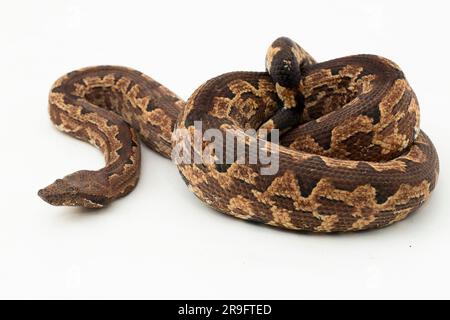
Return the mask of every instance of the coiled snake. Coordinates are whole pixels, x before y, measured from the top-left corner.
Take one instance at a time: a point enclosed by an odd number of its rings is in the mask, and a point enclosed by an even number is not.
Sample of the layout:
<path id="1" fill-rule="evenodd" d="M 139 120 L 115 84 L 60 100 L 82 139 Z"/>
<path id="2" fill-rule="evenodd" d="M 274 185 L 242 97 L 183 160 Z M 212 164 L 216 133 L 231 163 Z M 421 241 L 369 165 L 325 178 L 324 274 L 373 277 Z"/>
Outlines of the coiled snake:
<path id="1" fill-rule="evenodd" d="M 103 151 L 107 165 L 99 171 L 77 171 L 39 191 L 39 196 L 50 204 L 99 208 L 131 192 L 138 182 L 140 166 L 140 139 L 153 150 L 168 158 L 179 143 L 186 154 L 208 156 L 211 161 L 181 162 L 177 164 L 182 177 L 193 193 L 204 202 L 219 211 L 240 218 L 264 223 L 282 228 L 320 232 L 351 231 L 382 227 L 403 219 L 425 201 L 435 186 L 439 169 L 437 153 L 431 141 L 419 127 L 419 106 L 415 95 L 398 66 L 385 58 L 372 55 L 357 55 L 318 63 L 296 43 L 287 38 L 279 38 L 269 48 L 266 58 L 266 72 L 231 72 L 211 79 L 198 88 L 186 102 L 151 78 L 137 71 L 123 67 L 101 66 L 74 71 L 56 81 L 49 95 L 49 110 L 51 119 L 58 129 L 95 145 Z M 221 151 L 211 148 L 212 140 L 204 139 L 194 146 L 172 135 L 175 127 L 194 141 L 198 130 L 196 123 L 201 122 L 200 134 L 212 129 L 225 134 L 232 133 L 243 141 L 245 150 L 250 151 L 251 141 L 255 142 L 278 160 L 277 172 L 270 174 L 260 173 L 268 165 L 259 160 L 251 164 L 248 155 L 228 162 L 218 161 L 220 152 L 228 155 L 236 150 L 225 145 Z M 275 128 L 282 133 L 279 145 L 268 141 Z M 255 137 L 243 132 L 250 128 L 260 129 Z"/>

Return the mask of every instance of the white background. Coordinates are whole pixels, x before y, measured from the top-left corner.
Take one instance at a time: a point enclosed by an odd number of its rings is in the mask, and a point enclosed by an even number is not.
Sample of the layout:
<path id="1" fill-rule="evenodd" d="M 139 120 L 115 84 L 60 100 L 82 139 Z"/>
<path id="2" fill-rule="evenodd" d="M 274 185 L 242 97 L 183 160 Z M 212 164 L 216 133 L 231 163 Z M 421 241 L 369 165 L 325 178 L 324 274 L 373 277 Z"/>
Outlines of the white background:
<path id="1" fill-rule="evenodd" d="M 450 298 L 450 218 L 448 207 L 450 177 L 448 163 L 450 80 L 448 32 L 450 25 L 448 1 L 223 1 L 129 1 L 2 1 L 0 5 L 0 153 L 0 298 L 408 298 Z M 295 39 L 320 61 L 357 53 L 371 53 L 383 55 L 399 63 L 419 98 L 423 128 L 435 143 L 441 160 L 441 173 L 438 185 L 429 202 L 417 213 L 402 222 L 382 230 L 350 234 L 320 235 L 288 232 L 231 218 L 207 208 L 190 193 L 171 162 L 144 148 L 141 182 L 133 193 L 104 210 L 94 213 L 75 208 L 51 207 L 36 196 L 37 190 L 58 178 L 80 169 L 95 169 L 103 166 L 103 156 L 92 147 L 59 132 L 51 125 L 47 113 L 47 95 L 52 82 L 66 72 L 89 65 L 106 64 L 126 65 L 147 73 L 186 99 L 203 81 L 222 73 L 235 70 L 263 70 L 266 47 L 281 34 Z"/>

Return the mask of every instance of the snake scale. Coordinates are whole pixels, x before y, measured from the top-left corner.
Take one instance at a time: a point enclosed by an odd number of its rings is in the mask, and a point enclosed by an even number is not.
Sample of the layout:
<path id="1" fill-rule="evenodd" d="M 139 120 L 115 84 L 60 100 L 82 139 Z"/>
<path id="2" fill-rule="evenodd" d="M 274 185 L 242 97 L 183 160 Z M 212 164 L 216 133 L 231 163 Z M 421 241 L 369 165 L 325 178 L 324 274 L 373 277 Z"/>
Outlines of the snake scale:
<path id="1" fill-rule="evenodd" d="M 58 129 L 99 147 L 105 155 L 106 166 L 98 171 L 79 171 L 58 180 L 38 192 L 39 196 L 50 204 L 99 208 L 131 192 L 138 182 L 140 167 L 140 140 L 153 150 L 168 158 L 179 141 L 172 132 L 181 129 L 195 141 L 195 122 L 201 121 L 201 134 L 212 128 L 225 134 L 234 132 L 244 140 L 244 148 L 249 148 L 251 140 L 261 144 L 268 153 L 278 156 L 278 170 L 273 174 L 260 174 L 268 164 L 235 159 L 229 163 L 209 161 L 177 164 L 179 172 L 191 191 L 202 201 L 218 211 L 243 219 L 288 229 L 322 232 L 355 231 L 386 226 L 403 219 L 422 205 L 436 185 L 439 169 L 438 157 L 432 142 L 419 127 L 419 108 L 416 96 L 398 66 L 388 59 L 373 55 L 356 55 L 318 63 L 304 50 L 290 39 L 282 37 L 273 42 L 266 55 L 266 72 L 230 72 L 214 78 L 201 85 L 186 102 L 150 77 L 129 68 L 112 66 L 97 66 L 70 72 L 55 82 L 49 94 L 49 111 L 51 119 Z M 195 155 L 214 155 L 219 151 L 210 148 L 212 141 L 204 140 L 194 146 L 181 143 L 184 149 Z M 275 128 L 282 133 L 278 144 L 268 139 Z M 242 133 L 251 128 L 259 130 L 256 136 Z M 234 151 L 225 146 L 222 151 L 227 154 Z"/>

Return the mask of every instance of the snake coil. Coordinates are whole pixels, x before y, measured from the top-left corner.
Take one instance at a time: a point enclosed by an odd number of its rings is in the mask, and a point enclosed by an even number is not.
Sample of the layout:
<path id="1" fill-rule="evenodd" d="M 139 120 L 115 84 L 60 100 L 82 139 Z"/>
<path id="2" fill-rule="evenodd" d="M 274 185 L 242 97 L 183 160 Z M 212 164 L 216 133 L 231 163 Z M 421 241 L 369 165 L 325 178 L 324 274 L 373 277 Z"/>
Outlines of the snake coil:
<path id="1" fill-rule="evenodd" d="M 390 60 L 375 55 L 356 55 L 318 63 L 296 43 L 287 38 L 279 38 L 270 46 L 266 56 L 266 72 L 233 72 L 221 75 L 202 84 L 186 102 L 150 77 L 129 68 L 109 66 L 92 67 L 70 72 L 56 81 L 49 95 L 49 111 L 51 119 L 57 128 L 77 138 L 87 141 L 101 149 L 105 155 L 106 167 L 96 171 L 82 170 L 69 175 L 39 191 L 39 196 L 50 204 L 99 208 L 131 192 L 138 182 L 140 167 L 140 140 L 157 152 L 168 158 L 180 145 L 194 155 L 208 154 L 215 162 L 181 162 L 176 164 L 189 189 L 201 200 L 218 211 L 243 219 L 255 221 L 283 228 L 319 232 L 353 231 L 386 226 L 403 219 L 418 208 L 428 198 L 436 183 L 439 169 L 438 156 L 432 143 L 419 126 L 419 106 L 416 96 L 398 66 Z M 199 144 L 190 145 L 185 141 L 194 141 L 198 132 L 195 123 L 201 123 L 200 134 L 212 129 L 225 135 L 233 132 L 243 138 L 245 151 L 250 151 L 250 141 L 256 142 L 277 160 L 277 171 L 271 174 L 261 174 L 268 164 L 259 160 L 254 163 L 248 162 L 248 156 L 225 163 L 218 161 L 218 153 L 234 154 L 236 150 L 225 145 L 221 151 L 211 148 L 212 141 L 204 140 Z M 282 134 L 279 144 L 270 141 L 277 129 Z M 184 132 L 181 142 L 172 135 L 175 128 Z M 252 129 L 259 129 L 255 137 L 244 132 Z"/>

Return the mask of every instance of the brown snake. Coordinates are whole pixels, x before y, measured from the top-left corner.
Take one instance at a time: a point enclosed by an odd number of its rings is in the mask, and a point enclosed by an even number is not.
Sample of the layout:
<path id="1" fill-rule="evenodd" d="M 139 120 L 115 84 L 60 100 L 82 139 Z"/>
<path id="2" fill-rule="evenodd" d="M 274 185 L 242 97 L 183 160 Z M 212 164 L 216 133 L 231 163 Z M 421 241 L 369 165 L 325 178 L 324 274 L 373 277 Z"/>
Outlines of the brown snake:
<path id="1" fill-rule="evenodd" d="M 200 199 L 218 211 L 243 219 L 260 222 L 283 228 L 319 232 L 351 231 L 382 227 L 403 219 L 426 200 L 435 186 L 439 170 L 438 156 L 432 143 L 419 126 L 419 106 L 415 95 L 398 66 L 385 58 L 372 55 L 357 55 L 319 63 L 295 43 L 286 38 L 279 38 L 269 48 L 266 58 L 266 72 L 233 72 L 221 75 L 206 82 L 195 91 L 186 103 L 166 88 L 144 74 L 124 67 L 98 66 L 72 72 L 58 79 L 52 87 L 49 98 L 49 110 L 51 119 L 58 129 L 95 145 L 103 151 L 107 165 L 99 171 L 77 171 L 39 191 L 39 196 L 51 204 L 98 208 L 131 192 L 138 182 L 140 167 L 140 149 L 138 137 L 153 150 L 168 158 L 180 141 L 172 136 L 175 127 L 194 139 L 196 132 L 193 122 L 202 121 L 201 134 L 212 128 L 225 134 L 236 131 L 249 150 L 251 141 L 258 143 L 279 160 L 276 174 L 266 175 L 260 173 L 268 164 L 234 160 L 230 162 L 179 163 L 178 168 L 189 189 Z M 279 129 L 283 133 L 278 144 L 267 142 L 268 135 L 250 136 L 242 132 L 250 128 Z M 211 141 L 204 140 L 195 146 L 180 143 L 192 155 L 210 154 L 213 158 L 219 150 L 211 151 Z M 236 151 L 224 146 L 224 155 Z"/>

